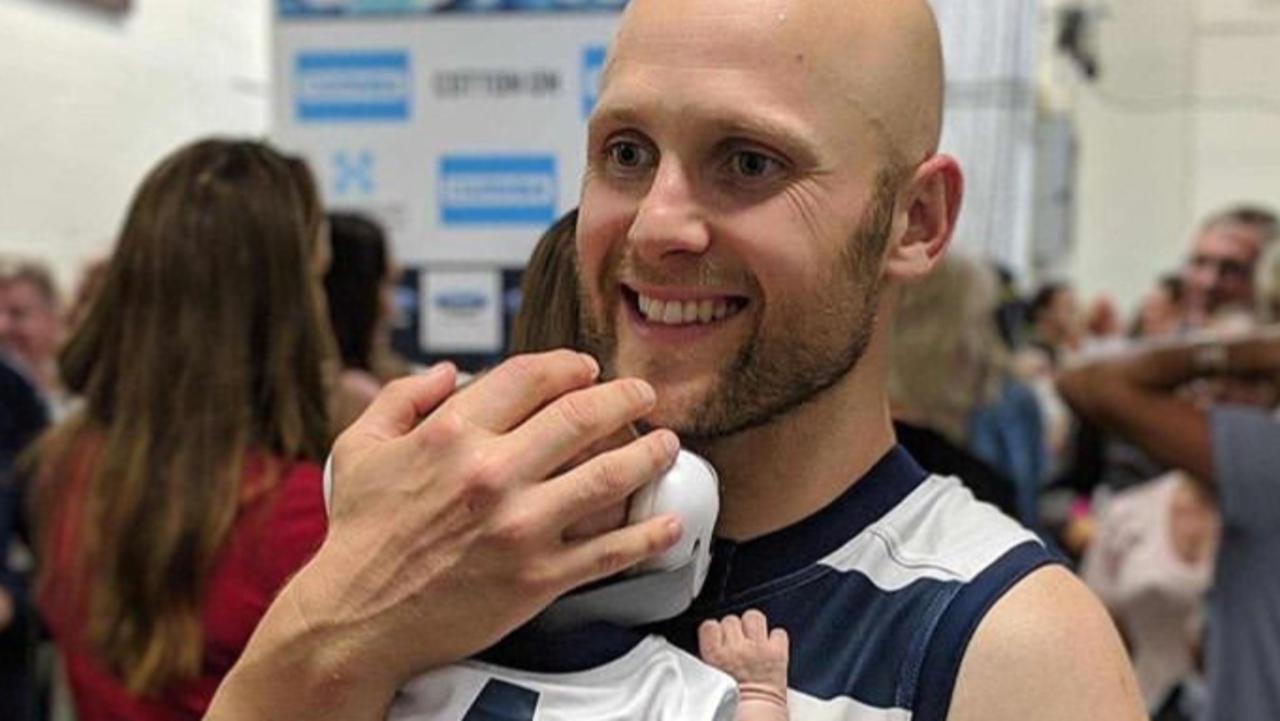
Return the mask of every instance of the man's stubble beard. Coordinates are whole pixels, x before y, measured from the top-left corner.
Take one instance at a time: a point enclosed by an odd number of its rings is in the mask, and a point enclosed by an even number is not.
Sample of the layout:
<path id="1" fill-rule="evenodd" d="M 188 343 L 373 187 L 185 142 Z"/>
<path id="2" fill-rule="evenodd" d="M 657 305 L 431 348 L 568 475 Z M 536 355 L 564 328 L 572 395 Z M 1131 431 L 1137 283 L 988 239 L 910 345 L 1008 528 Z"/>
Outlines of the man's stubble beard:
<path id="1" fill-rule="evenodd" d="M 682 419 L 668 419 L 664 425 L 678 434 L 684 442 L 697 445 L 733 435 L 774 422 L 834 386 L 856 368 L 872 340 L 883 283 L 881 265 L 892 222 L 897 182 L 887 173 L 878 178 L 872 200 L 853 235 L 841 252 L 842 261 L 827 282 L 840 287 L 820 289 L 811 303 L 775 325 L 785 330 L 768 335 L 758 323 L 735 355 L 727 361 L 700 401 L 689 404 Z M 591 279 L 579 278 L 581 325 L 584 348 L 602 362 L 604 378 L 617 377 L 617 340 L 614 316 L 607 310 L 603 319 L 594 318 L 585 285 Z M 617 259 L 610 259 L 605 277 L 616 277 Z M 799 318 L 819 321 L 792 323 Z"/>

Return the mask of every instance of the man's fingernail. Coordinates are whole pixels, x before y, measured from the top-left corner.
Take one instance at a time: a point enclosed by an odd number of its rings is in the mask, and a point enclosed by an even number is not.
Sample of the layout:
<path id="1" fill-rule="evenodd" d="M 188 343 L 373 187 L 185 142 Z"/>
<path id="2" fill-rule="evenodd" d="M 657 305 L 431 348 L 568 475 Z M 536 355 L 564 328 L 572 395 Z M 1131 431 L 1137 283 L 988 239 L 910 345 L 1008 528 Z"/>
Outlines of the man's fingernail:
<path id="1" fill-rule="evenodd" d="M 592 378 L 598 377 L 600 373 L 600 367 L 598 362 L 594 357 L 588 354 L 582 353 L 580 355 L 590 368 L 590 373 Z"/>
<path id="2" fill-rule="evenodd" d="M 673 543 L 679 540 L 679 539 L 682 534 L 682 529 L 681 524 L 678 518 L 672 517 L 667 522 L 665 527 L 669 540 Z"/>
<path id="3" fill-rule="evenodd" d="M 639 380 L 634 380 L 633 384 L 641 400 L 647 405 L 651 405 L 656 403 L 656 393 L 651 385 L 646 382 Z"/>
<path id="4" fill-rule="evenodd" d="M 677 453 L 680 447 L 679 440 L 675 433 L 668 431 L 662 431 L 660 434 L 663 447 L 669 454 L 673 454 Z"/>

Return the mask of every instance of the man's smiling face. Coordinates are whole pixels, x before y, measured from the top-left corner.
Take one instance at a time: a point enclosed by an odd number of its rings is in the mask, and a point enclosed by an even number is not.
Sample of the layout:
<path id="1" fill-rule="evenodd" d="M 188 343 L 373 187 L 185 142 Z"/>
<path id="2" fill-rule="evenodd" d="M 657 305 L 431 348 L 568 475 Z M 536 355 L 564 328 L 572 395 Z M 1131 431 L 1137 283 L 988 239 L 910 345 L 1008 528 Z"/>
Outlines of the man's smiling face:
<path id="1" fill-rule="evenodd" d="M 883 252 L 891 232 L 900 165 L 880 117 L 869 109 L 877 88 L 849 81 L 858 70 L 858 50 L 831 50 L 839 44 L 821 35 L 820 10 L 781 0 L 745 4 L 734 0 L 694 2 L 634 2 L 623 22 L 589 131 L 588 159 L 577 234 L 585 333 L 591 347 L 613 375 L 643 377 L 656 387 L 660 403 L 649 421 L 695 439 L 715 438 L 765 423 L 834 384 L 855 367 L 870 339 L 878 306 Z"/>

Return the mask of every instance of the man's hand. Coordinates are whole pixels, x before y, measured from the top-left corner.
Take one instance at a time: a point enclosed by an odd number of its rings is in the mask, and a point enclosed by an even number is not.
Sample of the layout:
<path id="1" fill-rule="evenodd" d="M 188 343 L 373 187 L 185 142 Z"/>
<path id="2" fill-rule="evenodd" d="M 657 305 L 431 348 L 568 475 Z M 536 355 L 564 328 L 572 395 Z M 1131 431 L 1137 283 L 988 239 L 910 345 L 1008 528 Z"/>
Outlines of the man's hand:
<path id="1" fill-rule="evenodd" d="M 679 537 L 678 522 L 669 516 L 583 538 L 565 533 L 582 519 L 618 503 L 671 466 L 679 445 L 671 432 L 659 430 L 561 472 L 581 452 L 652 410 L 653 390 L 641 381 L 625 380 L 595 385 L 598 368 L 587 356 L 559 351 L 511 359 L 452 396 L 456 373 L 449 366 L 390 385 L 335 444 L 333 509 L 328 537 L 318 553 L 281 594 L 256 634 L 245 658 L 216 698 L 214 709 L 248 719 L 306 712 L 308 718 L 380 718 L 395 688 L 412 675 L 469 656 L 498 640 L 571 588 L 613 574 L 669 548 Z M 305 688 L 273 687 L 268 675 L 298 671 Z M 306 685 L 310 674 L 328 691 Z M 292 697 L 311 705 L 278 705 Z"/>

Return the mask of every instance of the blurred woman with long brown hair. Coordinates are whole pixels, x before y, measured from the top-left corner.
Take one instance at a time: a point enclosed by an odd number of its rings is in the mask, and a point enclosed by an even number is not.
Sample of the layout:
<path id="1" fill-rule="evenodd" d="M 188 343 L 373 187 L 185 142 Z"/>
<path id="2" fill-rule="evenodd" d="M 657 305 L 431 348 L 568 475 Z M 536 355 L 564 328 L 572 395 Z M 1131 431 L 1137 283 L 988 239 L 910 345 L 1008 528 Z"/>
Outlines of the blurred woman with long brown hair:
<path id="1" fill-rule="evenodd" d="M 137 192 L 98 294 L 59 357 L 67 388 L 83 397 L 83 407 L 52 431 L 41 447 L 35 509 L 40 542 L 39 605 L 64 659 L 81 720 L 201 718 L 223 674 L 232 666 L 279 587 L 319 546 L 325 527 L 319 461 L 328 449 L 324 374 L 334 355 L 319 285 L 326 260 L 319 240 L 323 218 L 310 174 L 262 143 L 210 139 L 182 148 L 155 167 Z"/>

